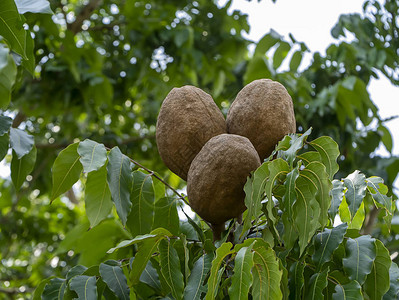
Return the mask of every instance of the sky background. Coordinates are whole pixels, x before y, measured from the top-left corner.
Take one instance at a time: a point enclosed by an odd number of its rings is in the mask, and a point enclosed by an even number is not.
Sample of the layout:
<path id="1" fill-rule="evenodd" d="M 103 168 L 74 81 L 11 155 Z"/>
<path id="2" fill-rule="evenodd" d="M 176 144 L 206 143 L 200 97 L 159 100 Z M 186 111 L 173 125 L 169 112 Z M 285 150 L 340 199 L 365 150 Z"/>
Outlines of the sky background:
<path id="1" fill-rule="evenodd" d="M 311 52 L 320 52 L 323 56 L 327 48 L 330 44 L 338 42 L 331 35 L 330 31 L 337 22 L 341 14 L 358 13 L 363 14 L 362 6 L 365 0 L 277 0 L 275 4 L 270 0 L 263 0 L 260 2 L 253 0 L 250 2 L 246 0 L 234 0 L 229 11 L 239 10 L 248 15 L 248 20 L 251 27 L 249 34 L 244 34 L 245 37 L 256 42 L 272 29 L 273 29 L 289 41 L 288 34 L 292 33 L 296 40 L 300 41 L 305 43 Z M 372 99 L 379 109 L 379 114 L 383 119 L 391 117 L 399 114 L 399 104 L 397 100 L 397 95 L 399 95 L 399 88 L 394 86 L 382 74 L 378 80 L 372 79 L 368 85 L 368 89 Z M 399 118 L 386 123 L 393 136 L 393 153 L 399 156 Z M 310 54 L 304 58 L 300 68 L 305 67 L 309 63 L 312 56 Z M 383 146 L 377 151 L 381 155 L 389 155 Z M 223 5 L 228 1 L 224 0 L 220 0 L 218 4 Z"/>

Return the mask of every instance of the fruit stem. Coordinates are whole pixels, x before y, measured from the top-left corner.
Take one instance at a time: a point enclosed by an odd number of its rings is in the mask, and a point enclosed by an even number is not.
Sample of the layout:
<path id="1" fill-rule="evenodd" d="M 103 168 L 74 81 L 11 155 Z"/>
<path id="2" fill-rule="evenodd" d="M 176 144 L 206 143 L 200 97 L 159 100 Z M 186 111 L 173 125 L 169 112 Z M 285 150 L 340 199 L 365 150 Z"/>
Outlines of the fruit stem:
<path id="1" fill-rule="evenodd" d="M 214 242 L 221 239 L 221 234 L 225 229 L 225 224 L 223 223 L 219 224 L 211 224 L 211 228 L 213 233 L 213 240 Z"/>

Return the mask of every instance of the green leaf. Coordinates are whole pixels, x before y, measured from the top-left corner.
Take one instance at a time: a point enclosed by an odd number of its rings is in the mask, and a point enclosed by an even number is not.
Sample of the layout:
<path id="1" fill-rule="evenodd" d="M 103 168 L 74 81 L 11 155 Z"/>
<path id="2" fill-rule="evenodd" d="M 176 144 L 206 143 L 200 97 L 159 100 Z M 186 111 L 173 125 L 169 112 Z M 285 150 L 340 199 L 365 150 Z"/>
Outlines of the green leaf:
<path id="1" fill-rule="evenodd" d="M 34 140 L 33 136 L 28 134 L 24 131 L 16 128 L 10 128 L 10 144 L 12 148 L 16 153 L 19 159 L 30 152 L 32 149 L 34 144 Z"/>
<path id="2" fill-rule="evenodd" d="M 257 44 L 254 55 L 265 55 L 267 51 L 279 41 L 282 37 L 277 32 L 272 29 L 271 28 L 270 32 L 262 37 Z"/>
<path id="3" fill-rule="evenodd" d="M 130 198 L 130 192 L 132 184 L 132 177 L 130 163 L 130 159 L 121 153 L 118 147 L 113 147 L 108 155 L 107 176 L 107 180 L 113 202 L 114 202 L 118 215 L 121 220 L 123 225 L 126 225 L 127 218 L 131 210 L 132 204 Z"/>
<path id="4" fill-rule="evenodd" d="M 244 187 L 245 195 L 245 204 L 247 208 L 247 213 L 244 222 L 241 235 L 243 235 L 252 225 L 252 217 L 258 218 L 261 212 L 262 207 L 261 200 L 263 199 L 266 182 L 268 180 L 269 170 L 268 168 L 269 162 L 264 163 L 258 168 L 253 172 L 252 176 L 248 177 L 247 181 Z"/>
<path id="5" fill-rule="evenodd" d="M 8 134 L 4 134 L 3 136 L 0 136 L 0 163 L 3 160 L 7 153 L 9 148 L 9 138 Z"/>
<path id="6" fill-rule="evenodd" d="M 253 299 L 272 299 L 270 300 L 278 299 L 282 299 L 282 293 L 280 287 L 280 283 L 282 279 L 282 272 L 279 267 L 279 262 L 273 249 L 268 246 L 268 244 L 262 241 L 256 241 L 253 247 L 253 265 L 252 272 L 253 276 L 252 291 L 252 295 Z"/>
<path id="7" fill-rule="evenodd" d="M 204 285 L 204 281 L 208 274 L 211 267 L 212 261 L 214 256 L 212 252 L 201 256 L 194 264 L 191 273 L 184 291 L 184 300 L 197 300 L 201 299 L 201 294 L 206 292 L 206 288 Z"/>
<path id="8" fill-rule="evenodd" d="M 317 234 L 314 238 L 313 241 L 315 248 L 314 255 L 313 253 L 312 259 L 316 266 L 316 270 L 317 272 L 321 270 L 323 265 L 330 260 L 333 253 L 338 247 L 342 242 L 348 226 L 344 223 L 338 226 L 331 229 L 325 228 L 322 232 Z"/>
<path id="9" fill-rule="evenodd" d="M 291 266 L 289 279 L 290 277 L 289 283 L 290 295 L 290 299 L 292 298 L 297 300 L 302 299 L 302 290 L 304 286 L 304 271 L 305 263 L 302 261 L 295 261 Z"/>
<path id="10" fill-rule="evenodd" d="M 302 60 L 303 55 L 302 51 L 298 50 L 292 56 L 289 67 L 291 72 L 297 72 L 297 70 Z"/>
<path id="11" fill-rule="evenodd" d="M 322 160 L 320 154 L 316 151 L 310 151 L 297 155 L 297 159 L 302 161 L 303 162 L 305 166 L 314 161 L 322 162 Z"/>
<path id="12" fill-rule="evenodd" d="M 77 300 L 88 300 L 97 299 L 97 294 L 96 277 L 94 276 L 79 275 L 74 277 L 70 280 L 69 285 L 70 289 L 76 292 L 78 296 Z"/>
<path id="13" fill-rule="evenodd" d="M 297 152 L 302 148 L 303 148 L 304 143 L 310 134 L 313 128 L 309 128 L 304 134 L 296 134 L 290 135 L 288 136 L 289 144 L 290 144 L 288 148 L 284 150 L 280 150 L 278 153 L 278 157 L 282 157 L 286 159 L 291 167 L 293 166 L 293 163 L 296 157 Z"/>
<path id="14" fill-rule="evenodd" d="M 221 268 L 223 262 L 226 256 L 227 256 L 233 252 L 232 247 L 232 245 L 229 241 L 228 243 L 224 243 L 217 249 L 216 250 L 216 257 L 213 259 L 211 268 L 211 272 L 208 281 L 208 289 L 205 300 L 214 300 L 216 297 L 220 281 L 220 276 L 221 274 L 224 270 L 224 266 Z"/>
<path id="15" fill-rule="evenodd" d="M 32 300 L 40 300 L 42 299 L 42 295 L 45 287 L 54 277 L 50 277 L 41 281 L 36 287 L 34 292 L 32 296 Z"/>
<path id="16" fill-rule="evenodd" d="M 27 13 L 25 12 L 38 13 L 49 14 L 53 14 L 53 13 L 50 7 L 50 3 L 46 0 L 15 0 L 16 5 L 19 13 L 22 14 Z"/>
<path id="17" fill-rule="evenodd" d="M 139 171 L 136 171 L 132 173 L 133 179 L 132 189 L 130 194 L 132 205 L 131 213 L 128 217 L 127 222 L 127 226 L 129 230 L 132 234 L 134 236 L 141 234 L 149 233 L 153 227 L 155 206 L 155 197 L 152 176 Z"/>
<path id="18" fill-rule="evenodd" d="M 367 187 L 368 192 L 370 193 L 373 199 L 376 206 L 384 208 L 388 217 L 389 221 L 387 225 L 390 230 L 390 221 L 392 217 L 393 213 L 393 208 L 392 210 L 393 204 L 392 197 L 387 197 L 388 188 L 384 183 L 383 179 L 379 177 L 373 176 L 366 179 Z"/>
<path id="19" fill-rule="evenodd" d="M 246 71 L 243 77 L 244 81 L 244 84 L 247 84 L 255 80 L 265 78 L 269 78 L 273 75 L 272 74 L 269 68 L 269 63 L 267 57 L 255 56 L 249 61 L 249 62 L 247 66 Z"/>
<path id="20" fill-rule="evenodd" d="M 64 294 L 66 287 L 66 283 L 67 283 L 65 279 L 57 278 L 53 278 L 45 285 L 42 296 L 41 300 L 56 300 L 63 299 Z"/>
<path id="21" fill-rule="evenodd" d="M 98 170 L 91 172 L 87 175 L 87 178 L 85 188 L 85 204 L 86 214 L 89 220 L 91 228 L 97 225 L 109 215 L 111 211 L 113 204 L 111 200 L 111 194 L 108 186 L 107 179 L 107 169 L 105 165 Z"/>
<path id="22" fill-rule="evenodd" d="M 88 173 L 92 171 L 97 170 L 102 167 L 105 163 L 107 159 L 107 153 L 104 145 L 88 139 L 87 139 L 82 142 L 80 142 L 77 151 L 80 156 L 80 161 L 83 167 L 84 172 Z"/>
<path id="23" fill-rule="evenodd" d="M 20 159 L 18 159 L 16 154 L 14 150 L 13 153 L 11 164 L 11 175 L 12 181 L 15 187 L 16 191 L 18 191 L 26 179 L 26 176 L 30 174 L 30 173 L 33 169 L 36 161 L 36 157 L 37 153 L 36 147 L 33 147 L 31 151 Z"/>
<path id="24" fill-rule="evenodd" d="M 380 132 L 381 136 L 381 140 L 385 146 L 388 152 L 392 152 L 393 143 L 392 136 L 388 128 L 382 125 L 378 127 L 378 131 Z"/>
<path id="25" fill-rule="evenodd" d="M 360 171 L 356 170 L 345 178 L 343 180 L 345 186 L 346 186 L 347 190 L 345 194 L 346 201 L 348 205 L 351 216 L 351 220 L 359 208 L 366 194 L 366 189 L 367 185 L 365 180 L 366 178 L 364 174 L 360 173 Z"/>
<path id="26" fill-rule="evenodd" d="M 386 300 L 397 299 L 397 298 L 399 294 L 399 269 L 396 263 L 392 262 L 389 271 L 390 284 L 389 289 L 385 295 L 383 296 L 383 300 Z"/>
<path id="27" fill-rule="evenodd" d="M 342 202 L 339 208 L 339 215 L 341 219 L 342 222 L 345 222 L 349 224 L 348 229 L 354 229 L 359 230 L 362 228 L 365 217 L 365 211 L 364 202 L 362 202 L 354 217 L 351 220 L 351 215 L 349 209 L 346 202 L 346 198 L 344 197 Z"/>
<path id="28" fill-rule="evenodd" d="M 25 59 L 27 59 L 26 54 L 26 47 L 25 43 L 26 37 L 25 37 L 28 32 L 24 30 L 23 26 L 23 22 L 18 12 L 17 7 L 14 0 L 2 0 L 0 3 L 0 35 L 4 37 L 7 41 L 12 51 L 16 52 L 20 55 Z"/>
<path id="29" fill-rule="evenodd" d="M 254 258 L 254 254 L 252 251 L 252 245 L 250 246 L 241 248 L 236 255 L 235 259 L 234 272 L 231 278 L 232 280 L 231 284 L 228 290 L 230 300 L 231 299 L 248 299 L 249 290 L 252 284 L 253 277 L 251 273 L 251 270 L 254 263 L 253 256 Z"/>
<path id="30" fill-rule="evenodd" d="M 368 275 L 364 284 L 364 289 L 367 294 L 371 300 L 382 299 L 382 297 L 389 289 L 390 284 L 390 280 L 389 273 L 391 264 L 391 260 L 389 252 L 380 240 L 375 240 L 376 252 L 375 260 L 373 261 L 372 266 L 371 273 Z"/>
<path id="31" fill-rule="evenodd" d="M 156 292 L 161 291 L 162 288 L 161 285 L 157 271 L 153 266 L 150 259 L 147 264 L 140 277 L 140 281 L 148 285 L 154 289 Z"/>
<path id="32" fill-rule="evenodd" d="M 305 299 L 310 299 L 315 300 L 322 299 L 324 298 L 323 294 L 323 290 L 327 287 L 328 282 L 327 281 L 327 277 L 329 270 L 328 266 L 327 268 L 320 273 L 313 274 L 310 279 L 309 282 L 310 286 L 305 297 Z"/>
<path id="33" fill-rule="evenodd" d="M 11 126 L 13 121 L 12 118 L 11 118 L 7 116 L 0 116 L 0 136 L 2 136 L 9 131 L 9 130 Z M 1 58 L 1 47 L 0 49 L 0 60 Z"/>
<path id="34" fill-rule="evenodd" d="M 339 149 L 337 143 L 330 137 L 326 136 L 322 136 L 308 143 L 320 154 L 322 161 L 326 168 L 326 170 L 329 175 L 330 180 L 332 180 L 337 171 L 338 171 L 339 167 L 336 161 L 339 155 Z"/>
<path id="35" fill-rule="evenodd" d="M 79 161 L 79 156 L 77 152 L 78 144 L 80 143 L 75 143 L 70 145 L 59 153 L 59 154 L 55 160 L 52 169 L 52 182 L 53 184 L 51 200 L 52 201 L 57 197 L 63 193 L 69 190 L 79 179 L 82 170 L 82 166 Z"/>
<path id="36" fill-rule="evenodd" d="M 78 275 L 82 275 L 87 269 L 88 268 L 82 265 L 77 265 L 73 267 L 67 272 L 66 279 L 67 281 L 74 277 Z M 87 275 L 86 273 L 85 275 Z"/>
<path id="37" fill-rule="evenodd" d="M 367 275 L 370 274 L 376 254 L 375 239 L 369 236 L 365 235 L 366 236 L 361 236 L 355 239 L 349 238 L 346 243 L 346 256 L 343 260 L 343 266 L 345 271 L 349 276 L 349 280 L 356 280 L 358 283 L 363 284 L 365 280 Z"/>
<path id="38" fill-rule="evenodd" d="M 282 41 L 280 41 L 279 45 L 274 53 L 273 58 L 273 67 L 276 71 L 278 68 L 286 57 L 291 48 L 290 44 L 286 42 Z"/>
<path id="39" fill-rule="evenodd" d="M 335 293 L 333 295 L 333 300 L 340 300 L 344 299 L 351 300 L 363 300 L 362 290 L 361 287 L 357 281 L 351 281 L 350 283 L 343 285 L 340 284 L 336 285 L 335 289 Z"/>
<path id="40" fill-rule="evenodd" d="M 21 63 L 22 66 L 32 75 L 34 75 L 34 71 L 36 66 L 34 48 L 34 41 L 29 31 L 26 31 L 25 40 L 26 47 L 25 50 L 27 57 L 27 59 L 23 59 Z"/>
<path id="41" fill-rule="evenodd" d="M 183 293 L 184 284 L 183 275 L 180 268 L 180 264 L 178 255 L 176 251 L 171 244 L 170 240 L 164 239 L 160 241 L 158 248 L 160 253 L 160 258 L 161 272 L 170 288 L 173 295 L 175 299 L 182 299 Z"/>
<path id="42" fill-rule="evenodd" d="M 331 200 L 331 205 L 328 212 L 331 219 L 334 220 L 335 217 L 338 212 L 339 208 L 340 205 L 344 196 L 344 185 L 342 181 L 338 180 L 333 180 L 332 183 L 332 188 L 330 192 Z"/>
<path id="43" fill-rule="evenodd" d="M 158 200 L 155 204 L 155 209 L 153 229 L 160 228 L 160 227 L 164 228 L 168 228 L 168 229 L 172 234 L 177 235 L 179 234 L 179 229 L 180 223 L 176 205 L 177 200 L 171 197 L 165 197 Z"/>
<path id="44" fill-rule="evenodd" d="M 131 298 L 129 298 L 130 290 L 127 284 L 127 280 L 123 272 L 122 268 L 118 265 L 112 265 L 105 263 L 101 263 L 99 269 L 102 280 L 106 283 L 109 288 L 119 299 L 123 299 L 127 300 Z"/>

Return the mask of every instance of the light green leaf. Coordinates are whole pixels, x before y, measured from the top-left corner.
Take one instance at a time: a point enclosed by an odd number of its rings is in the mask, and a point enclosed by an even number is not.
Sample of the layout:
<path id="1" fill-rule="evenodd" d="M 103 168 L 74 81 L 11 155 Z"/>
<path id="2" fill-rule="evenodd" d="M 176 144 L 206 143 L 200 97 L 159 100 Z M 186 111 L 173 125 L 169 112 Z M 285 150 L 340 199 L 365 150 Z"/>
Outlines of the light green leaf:
<path id="1" fill-rule="evenodd" d="M 19 159 L 30 152 L 32 149 L 34 144 L 34 140 L 33 136 L 28 134 L 24 131 L 16 128 L 10 128 L 10 144 L 12 148 L 16 153 Z"/>
<path id="2" fill-rule="evenodd" d="M 97 299 L 97 294 L 96 277 L 94 276 L 79 275 L 74 277 L 70 280 L 69 285 L 70 289 L 76 292 L 78 296 L 77 300 L 88 300 Z"/>
<path id="3" fill-rule="evenodd" d="M 296 72 L 302 60 L 303 53 L 301 52 L 303 51 L 297 50 L 292 56 L 290 63 L 290 71 L 292 72 Z"/>
<path id="4" fill-rule="evenodd" d="M 289 283 L 290 295 L 292 299 L 294 299 L 298 300 L 302 299 L 302 290 L 304 286 L 304 271 L 305 263 L 302 261 L 295 261 L 291 266 L 289 279 L 290 277 Z"/>
<path id="5" fill-rule="evenodd" d="M 383 296 L 383 300 L 386 300 L 397 299 L 397 298 L 399 294 L 399 269 L 396 263 L 392 262 L 389 271 L 390 284 L 389 289 L 385 295 Z"/>
<path id="6" fill-rule="evenodd" d="M 371 300 L 378 300 L 382 299 L 383 295 L 389 290 L 390 282 L 390 274 L 389 273 L 391 264 L 391 260 L 389 252 L 380 240 L 375 240 L 376 251 L 376 255 L 375 259 L 372 264 L 371 273 L 368 275 L 364 284 L 364 289 L 366 293 L 367 293 Z"/>
<path id="7" fill-rule="evenodd" d="M 286 150 L 282 150 L 278 152 L 278 157 L 282 157 L 286 159 L 291 167 L 292 167 L 298 151 L 303 148 L 304 143 L 309 135 L 311 134 L 312 128 L 309 128 L 305 133 L 301 134 L 295 134 L 289 135 L 289 141 L 290 145 L 289 146 Z"/>
<path id="8" fill-rule="evenodd" d="M 367 187 L 365 179 L 366 179 L 365 175 L 356 170 L 345 178 L 343 180 L 345 186 L 346 186 L 347 190 L 345 194 L 346 201 L 351 215 L 351 220 L 359 208 L 366 194 L 366 187 Z"/>
<path id="9" fill-rule="evenodd" d="M 37 153 L 36 147 L 33 146 L 32 150 L 26 155 L 19 159 L 18 158 L 14 150 L 13 153 L 11 164 L 11 175 L 12 181 L 17 192 L 26 180 L 26 176 L 30 174 L 34 167 L 36 161 L 36 157 Z"/>
<path id="10" fill-rule="evenodd" d="M 345 222 L 349 224 L 348 228 L 351 229 L 355 229 L 359 230 L 362 228 L 365 217 L 365 211 L 364 202 L 362 202 L 360 206 L 355 215 L 351 220 L 351 215 L 349 209 L 349 208 L 346 202 L 346 198 L 344 197 L 339 208 L 339 215 L 342 222 Z"/>
<path id="11" fill-rule="evenodd" d="M 316 151 L 308 151 L 299 155 L 297 155 L 297 161 L 302 160 L 302 161 L 305 166 L 314 161 L 322 162 L 322 160 L 320 154 Z"/>
<path id="12" fill-rule="evenodd" d="M 118 147 L 113 147 L 108 155 L 107 176 L 107 180 L 113 202 L 114 202 L 118 215 L 121 220 L 124 227 L 132 207 L 132 204 L 130 198 L 130 192 L 132 184 L 132 177 L 130 163 L 129 158 L 121 153 Z"/>
<path id="13" fill-rule="evenodd" d="M 269 63 L 267 57 L 263 56 L 254 56 L 249 62 L 245 73 L 243 77 L 244 81 L 244 84 L 247 84 L 255 80 L 265 78 L 270 78 L 272 74 L 270 70 Z"/>
<path id="14" fill-rule="evenodd" d="M 132 173 L 133 178 L 133 182 L 131 191 L 130 195 L 132 204 L 132 209 L 127 221 L 127 226 L 129 230 L 132 234 L 134 236 L 141 234 L 149 233 L 153 227 L 155 206 L 155 198 L 152 177 L 150 174 L 145 174 L 139 171 L 136 171 Z"/>
<path id="15" fill-rule="evenodd" d="M 363 284 L 365 280 L 367 275 L 370 274 L 376 254 L 375 239 L 367 235 L 361 236 L 355 239 L 349 238 L 346 243 L 346 256 L 343 260 L 343 266 L 345 271 L 349 276 L 349 280 L 356 280 L 358 283 Z"/>
<path id="16" fill-rule="evenodd" d="M 102 167 L 105 163 L 107 159 L 107 153 L 104 145 L 88 139 L 87 139 L 82 142 L 80 142 L 77 151 L 80 156 L 80 161 L 83 167 L 84 172 L 88 173 L 92 171 L 97 170 Z"/>
<path id="17" fill-rule="evenodd" d="M 7 153 L 9 148 L 9 138 L 8 134 L 4 134 L 3 136 L 0 136 L 0 163 L 3 160 Z"/>
<path id="18" fill-rule="evenodd" d="M 168 228 L 168 229 L 172 234 L 177 235 L 179 234 L 179 229 L 180 223 L 176 204 L 177 200 L 171 197 L 165 197 L 158 200 L 155 204 L 154 220 L 153 229 L 160 228 L 160 227 L 164 228 Z"/>
<path id="19" fill-rule="evenodd" d="M 228 243 L 224 243 L 217 249 L 216 250 L 216 257 L 213 259 L 211 268 L 211 272 L 208 281 L 208 289 L 205 300 L 214 300 L 216 297 L 220 281 L 219 271 L 223 272 L 225 267 L 221 267 L 226 256 L 227 256 L 233 252 L 232 247 L 232 245 L 229 241 Z"/>
<path id="20" fill-rule="evenodd" d="M 279 41 L 282 37 L 277 32 L 272 29 L 271 29 L 270 33 L 268 33 L 261 38 L 257 44 L 255 51 L 255 55 L 261 55 L 261 56 L 265 55 L 267 51 Z"/>
<path id="21" fill-rule="evenodd" d="M 41 299 L 44 300 L 62 300 L 63 298 L 66 287 L 66 281 L 65 279 L 57 278 L 53 278 L 45 285 Z"/>
<path id="22" fill-rule="evenodd" d="M 232 280 L 231 284 L 228 290 L 230 299 L 248 299 L 249 290 L 252 284 L 253 276 L 252 278 L 251 270 L 254 263 L 253 258 L 254 254 L 252 251 L 252 245 L 249 247 L 244 247 L 239 250 L 235 258 L 234 273 L 231 278 Z"/>
<path id="23" fill-rule="evenodd" d="M 386 148 L 391 154 L 392 151 L 393 143 L 392 136 L 388 128 L 382 125 L 381 124 L 378 128 L 378 130 L 381 136 L 381 140 Z"/>
<path id="24" fill-rule="evenodd" d="M 19 14 L 23 14 L 27 12 L 36 13 L 50 14 L 54 14 L 53 13 L 50 7 L 50 3 L 46 0 L 15 0 Z"/>
<path id="25" fill-rule="evenodd" d="M 261 212 L 262 206 L 261 201 L 264 196 L 265 186 L 268 179 L 269 171 L 268 166 L 270 162 L 265 162 L 258 168 L 253 172 L 252 176 L 248 177 L 244 189 L 246 195 L 245 198 L 245 204 L 247 208 L 247 213 L 244 222 L 242 231 L 241 236 L 252 226 L 252 217 L 258 218 Z"/>
<path id="26" fill-rule="evenodd" d="M 373 199 L 376 206 L 381 207 L 385 209 L 387 218 L 383 219 L 388 221 L 387 224 L 389 231 L 391 226 L 390 222 L 392 218 L 394 204 L 393 206 L 392 196 L 390 197 L 387 196 L 388 188 L 384 183 L 383 179 L 379 177 L 373 176 L 366 179 L 367 187 L 368 192 L 370 193 Z"/>
<path id="27" fill-rule="evenodd" d="M 282 41 L 281 40 L 276 50 L 273 55 L 273 67 L 276 71 L 278 68 L 286 57 L 291 48 L 290 44 L 286 42 Z"/>
<path id="28" fill-rule="evenodd" d="M 113 204 L 111 200 L 111 194 L 108 186 L 107 179 L 107 169 L 105 165 L 98 170 L 88 173 L 85 189 L 85 204 L 86 214 L 90 222 L 90 226 L 93 227 L 100 223 L 103 220 L 110 214 Z"/>
<path id="29" fill-rule="evenodd" d="M 326 228 L 320 233 L 319 233 L 314 237 L 313 241 L 315 248 L 314 255 L 313 253 L 312 259 L 316 266 L 316 271 L 319 272 L 324 264 L 330 260 L 333 253 L 338 247 L 342 242 L 348 226 L 345 222 L 336 227 L 331 228 L 333 229 Z"/>
<path id="30" fill-rule="evenodd" d="M 171 292 L 175 299 L 182 299 L 183 293 L 184 284 L 183 275 L 180 268 L 180 264 L 178 255 L 176 251 L 171 244 L 170 240 L 164 239 L 160 241 L 158 248 L 160 253 L 160 258 L 161 272 L 171 290 Z"/>
<path id="31" fill-rule="evenodd" d="M 253 247 L 253 253 L 254 251 L 253 260 L 254 264 L 252 270 L 253 278 L 252 291 L 252 295 L 253 299 L 268 299 L 273 300 L 282 299 L 282 293 L 280 287 L 280 283 L 282 279 L 282 272 L 279 267 L 279 261 L 276 256 L 275 252 L 264 242 L 260 241 L 256 241 Z"/>
<path id="32" fill-rule="evenodd" d="M 29 33 L 23 29 L 23 22 L 18 12 L 17 7 L 14 0 L 2 0 L 0 3 L 0 36 L 4 37 L 12 50 L 20 55 L 25 59 L 27 59 L 26 54 L 26 47 L 25 42 L 26 38 L 25 35 Z"/>
<path id="33" fill-rule="evenodd" d="M 327 268 L 320 273 L 316 273 L 312 275 L 309 281 L 310 286 L 305 297 L 305 299 L 309 299 L 314 300 L 322 299 L 324 298 L 323 294 L 323 290 L 327 287 L 328 282 L 327 281 L 327 277 L 329 270 L 328 266 Z"/>
<path id="34" fill-rule="evenodd" d="M 0 116 L 0 136 L 2 136 L 9 131 L 9 130 L 11 126 L 13 121 L 12 118 L 11 118 L 7 116 Z M 1 45 L 0 47 L 0 60 L 1 58 Z M 0 62 L 1 64 L 1 60 Z"/>
<path id="35" fill-rule="evenodd" d="M 340 284 L 336 285 L 335 289 L 335 293 L 333 295 L 333 300 L 364 300 L 361 287 L 357 281 L 351 281 L 350 283 L 343 285 Z"/>
<path id="36" fill-rule="evenodd" d="M 213 253 L 203 254 L 194 264 L 192 271 L 184 291 L 184 300 L 197 300 L 201 299 L 201 294 L 206 293 L 206 289 L 204 285 L 204 281 L 208 274 L 211 267 L 212 261 L 214 256 Z"/>
<path id="37" fill-rule="evenodd" d="M 35 60 L 34 46 L 34 41 L 29 31 L 26 31 L 25 40 L 25 46 L 26 44 L 25 50 L 27 57 L 27 59 L 23 59 L 21 63 L 21 64 L 33 77 L 36 65 Z"/>
<path id="38" fill-rule="evenodd" d="M 99 269 L 100 274 L 102 279 L 107 285 L 112 292 L 120 299 L 129 300 L 130 289 L 127 284 L 127 280 L 123 272 L 122 268 L 118 265 L 112 265 L 105 263 L 101 263 Z"/>
<path id="39" fill-rule="evenodd" d="M 310 145 L 320 154 L 322 161 L 326 168 L 326 170 L 329 175 L 330 180 L 332 180 L 337 171 L 338 171 L 339 167 L 336 161 L 339 155 L 339 149 L 337 143 L 330 137 L 326 136 L 322 136 L 310 142 Z"/>
<path id="40" fill-rule="evenodd" d="M 52 201 L 57 197 L 63 193 L 69 190 L 79 179 L 82 170 L 82 166 L 79 161 L 79 156 L 77 152 L 78 142 L 70 145 L 59 153 L 59 154 L 55 160 L 52 169 L 52 180 L 53 184 L 51 200 Z"/>
<path id="41" fill-rule="evenodd" d="M 344 185 L 342 181 L 338 180 L 333 180 L 332 183 L 332 188 L 330 192 L 331 200 L 331 205 L 328 212 L 331 219 L 334 220 L 335 217 L 338 212 L 339 208 L 340 205 L 344 196 Z"/>

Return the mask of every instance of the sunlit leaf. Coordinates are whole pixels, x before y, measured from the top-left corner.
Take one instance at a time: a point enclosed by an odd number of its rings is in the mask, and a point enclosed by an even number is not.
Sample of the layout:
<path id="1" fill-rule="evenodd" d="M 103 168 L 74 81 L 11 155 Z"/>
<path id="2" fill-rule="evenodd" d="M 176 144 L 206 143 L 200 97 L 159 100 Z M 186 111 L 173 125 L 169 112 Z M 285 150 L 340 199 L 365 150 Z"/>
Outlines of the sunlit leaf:
<path id="1" fill-rule="evenodd" d="M 393 204 L 392 197 L 387 197 L 388 188 L 384 183 L 383 179 L 379 177 L 373 176 L 366 179 L 367 187 L 367 189 L 371 195 L 377 207 L 381 207 L 385 209 L 387 218 L 383 218 L 389 220 L 387 224 L 389 229 L 390 229 L 390 221 L 393 214 L 393 208 L 392 210 Z"/>
<path id="2" fill-rule="evenodd" d="M 357 281 L 351 281 L 350 283 L 343 285 L 340 284 L 336 285 L 335 289 L 335 293 L 333 295 L 333 300 L 340 300 L 344 299 L 353 300 L 364 300 L 361 287 Z"/>
<path id="3" fill-rule="evenodd" d="M 29 175 L 32 171 L 35 165 L 37 152 L 36 147 L 33 147 L 31 151 L 26 155 L 25 155 L 20 159 L 19 160 L 14 150 L 13 153 L 11 164 L 11 177 L 16 190 L 18 191 L 21 187 L 24 182 L 25 182 L 27 175 Z"/>
<path id="4" fill-rule="evenodd" d="M 80 156 L 80 161 L 83 167 L 84 172 L 88 173 L 92 171 L 97 170 L 103 166 L 107 159 L 107 153 L 104 145 L 93 141 L 88 139 L 87 139 L 82 142 L 80 142 L 77 151 Z"/>
<path id="5" fill-rule="evenodd" d="M 338 171 L 339 167 L 336 161 L 339 155 L 339 149 L 337 143 L 330 137 L 326 136 L 322 136 L 310 142 L 309 142 L 311 146 L 318 151 L 325 166 L 330 179 L 332 180 L 337 171 Z"/>
<path id="6" fill-rule="evenodd" d="M 21 15 L 27 12 L 36 13 L 53 14 L 53 13 L 50 7 L 50 3 L 46 0 L 15 0 L 15 2 L 17 6 L 18 11 Z"/>
<path id="7" fill-rule="evenodd" d="M 59 154 L 55 160 L 52 169 L 52 180 L 53 184 L 51 200 L 52 201 L 57 197 L 63 193 L 69 190 L 78 180 L 80 176 L 82 170 L 82 166 L 79 161 L 79 156 L 77 152 L 78 142 L 70 145 L 59 153 Z"/>
<path id="8" fill-rule="evenodd" d="M 254 254 L 252 251 L 252 246 L 241 248 L 235 256 L 234 273 L 231 277 L 232 282 L 228 290 L 230 299 L 248 299 L 249 290 L 252 284 L 253 277 L 251 271 L 254 262 L 253 260 Z"/>
<path id="9" fill-rule="evenodd" d="M 343 179 L 344 184 L 347 189 L 345 193 L 345 197 L 351 214 L 351 218 L 353 218 L 360 206 L 366 194 L 366 187 L 367 187 L 365 179 L 366 179 L 365 175 L 359 172 L 360 171 L 355 171 Z"/>
<path id="10" fill-rule="evenodd" d="M 197 300 L 201 299 L 201 294 L 206 293 L 206 289 L 204 285 L 204 281 L 210 270 L 213 258 L 213 253 L 205 254 L 200 257 L 194 264 L 191 273 L 184 291 L 184 300 Z"/>
<path id="11" fill-rule="evenodd" d="M 326 269 L 319 273 L 316 273 L 312 275 L 309 281 L 310 286 L 308 290 L 307 294 L 304 298 L 309 299 L 315 300 L 322 299 L 324 298 L 323 294 L 323 290 L 327 287 L 328 282 L 327 281 L 327 277 L 329 270 L 328 266 Z"/>
<path id="12" fill-rule="evenodd" d="M 78 296 L 77 300 L 86 300 L 97 299 L 97 294 L 96 277 L 94 276 L 79 275 L 74 277 L 70 280 L 69 285 L 70 289 L 76 292 Z"/>
<path id="13" fill-rule="evenodd" d="M 32 150 L 34 143 L 34 139 L 32 135 L 30 135 L 24 131 L 16 128 L 10 128 L 10 145 L 12 148 L 16 153 L 19 159 L 30 152 Z"/>
<path id="14" fill-rule="evenodd" d="M 99 269 L 100 274 L 103 280 L 114 294 L 120 299 L 129 300 L 129 295 L 130 291 L 127 284 L 127 280 L 123 272 L 122 268 L 118 265 L 112 265 L 105 263 L 101 263 Z"/>

